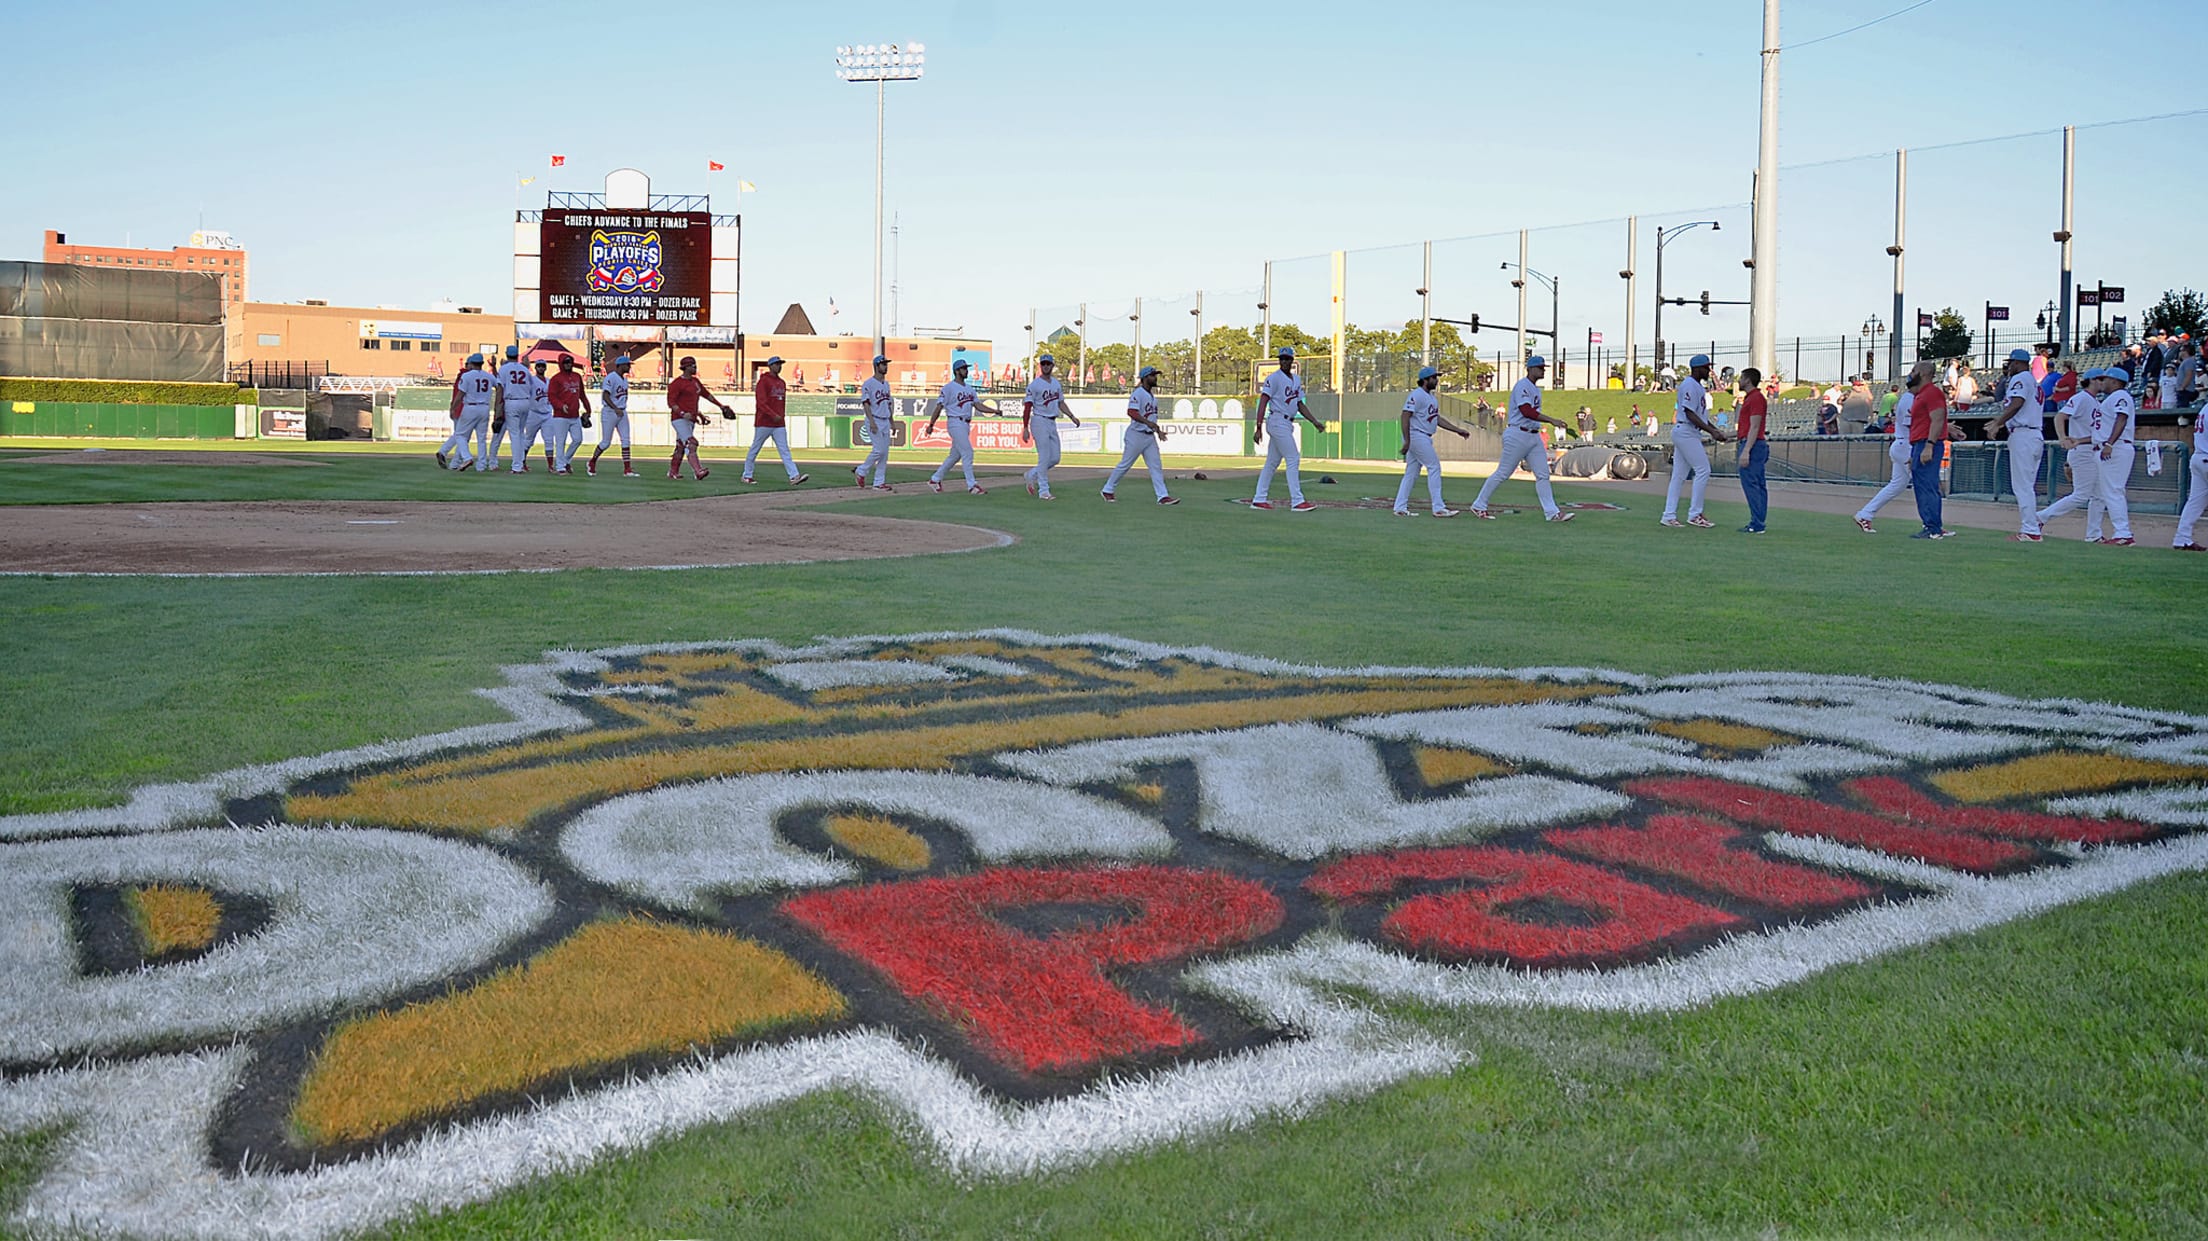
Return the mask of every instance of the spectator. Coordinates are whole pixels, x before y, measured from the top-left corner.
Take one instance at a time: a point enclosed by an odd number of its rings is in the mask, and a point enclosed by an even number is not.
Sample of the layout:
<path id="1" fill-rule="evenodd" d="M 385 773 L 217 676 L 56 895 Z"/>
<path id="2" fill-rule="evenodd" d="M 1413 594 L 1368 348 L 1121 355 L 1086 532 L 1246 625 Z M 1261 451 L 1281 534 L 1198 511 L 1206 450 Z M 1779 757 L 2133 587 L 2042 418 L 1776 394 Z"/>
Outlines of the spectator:
<path id="1" fill-rule="evenodd" d="M 1596 423 L 1590 407 L 1582 404 L 1577 413 L 1577 426 L 1580 438 L 1585 439 L 1592 439 L 1595 432 Z"/>
<path id="2" fill-rule="evenodd" d="M 2035 385 L 2042 381 L 2053 368 L 2053 347 L 2043 345 L 2034 350 L 2030 370 Z"/>
<path id="3" fill-rule="evenodd" d="M 2199 399 L 2199 378 L 2202 362 L 2200 344 L 2187 340 L 2182 347 L 2182 355 L 2177 367 L 2176 395 L 2179 406 L 2192 407 Z"/>
<path id="4" fill-rule="evenodd" d="M 1968 360 L 1960 364 L 1953 386 L 1952 394 L 1957 412 L 1967 412 L 1974 402 L 1978 393 L 1978 384 Z"/>
<path id="5" fill-rule="evenodd" d="M 2148 347 L 2144 356 L 2144 377 L 2149 387 L 2157 387 L 2168 358 L 2165 334 L 2158 332 L 2149 335 L 2147 339 Z"/>
<path id="6" fill-rule="evenodd" d="M 1607 426 L 1607 434 L 1614 436 L 1618 431 L 1618 425 L 1616 417 L 1612 416 L 1608 419 Z"/>
<path id="7" fill-rule="evenodd" d="M 1815 433 L 1821 436 L 1839 435 L 1840 407 L 1830 399 L 1821 404 Z"/>

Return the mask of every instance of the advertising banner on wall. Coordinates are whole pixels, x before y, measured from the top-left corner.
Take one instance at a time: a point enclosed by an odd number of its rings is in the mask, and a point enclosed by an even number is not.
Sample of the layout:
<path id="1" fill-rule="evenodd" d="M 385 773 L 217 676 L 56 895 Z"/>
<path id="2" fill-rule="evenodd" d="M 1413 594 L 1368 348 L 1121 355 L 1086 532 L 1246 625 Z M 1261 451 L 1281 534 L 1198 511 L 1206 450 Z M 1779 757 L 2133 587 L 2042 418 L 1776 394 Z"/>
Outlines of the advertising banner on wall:
<path id="1" fill-rule="evenodd" d="M 580 209 L 546 211 L 539 227 L 540 279 L 538 319 L 544 322 L 710 326 L 710 272 L 713 228 L 710 213 Z"/>

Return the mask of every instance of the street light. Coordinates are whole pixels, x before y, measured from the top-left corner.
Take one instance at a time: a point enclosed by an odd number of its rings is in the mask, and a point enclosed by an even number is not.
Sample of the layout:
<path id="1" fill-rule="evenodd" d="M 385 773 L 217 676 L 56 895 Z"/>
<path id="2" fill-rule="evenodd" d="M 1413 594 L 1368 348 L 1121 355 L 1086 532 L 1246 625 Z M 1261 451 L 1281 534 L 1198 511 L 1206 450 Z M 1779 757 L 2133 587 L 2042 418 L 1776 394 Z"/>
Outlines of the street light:
<path id="1" fill-rule="evenodd" d="M 1715 231 L 1721 231 L 1721 224 L 1715 220 L 1691 222 L 1659 230 L 1657 237 L 1655 330 L 1656 340 L 1656 361 L 1659 369 L 1668 362 L 1662 330 L 1662 313 L 1664 305 L 1663 278 L 1663 253 L 1665 245 L 1675 236 L 1705 225 Z"/>
<path id="2" fill-rule="evenodd" d="M 2049 300 L 2037 317 L 2036 325 L 2047 333 L 2045 343 L 2049 346 L 2055 345 L 2054 331 L 2059 315 L 2059 308 L 2056 302 Z"/>
<path id="3" fill-rule="evenodd" d="M 886 342 L 882 330 L 883 204 L 883 135 L 886 101 L 886 82 L 920 80 L 924 70 L 924 43 L 908 44 L 870 44 L 839 46 L 836 50 L 837 78 L 851 82 L 873 82 L 877 88 L 877 132 L 875 170 L 873 315 L 874 347 L 876 354 L 886 353 Z"/>
<path id="4" fill-rule="evenodd" d="M 1558 279 L 1510 261 L 1504 261 L 1498 267 L 1502 270 L 1508 270 L 1513 267 L 1519 267 L 1522 277 L 1511 282 L 1513 288 L 1523 288 L 1524 277 L 1530 277 L 1552 292 L 1552 319 L 1550 332 L 1552 352 L 1560 348 L 1558 333 L 1560 329 Z M 1560 390 L 1564 384 L 1563 369 L 1561 363 L 1555 370 L 1556 378 L 1554 386 Z"/>
<path id="5" fill-rule="evenodd" d="M 1862 325 L 1861 334 L 1870 339 L 1870 347 L 1866 357 L 1866 374 L 1875 368 L 1872 360 L 1876 357 L 1878 336 L 1888 328 L 1875 312 Z"/>

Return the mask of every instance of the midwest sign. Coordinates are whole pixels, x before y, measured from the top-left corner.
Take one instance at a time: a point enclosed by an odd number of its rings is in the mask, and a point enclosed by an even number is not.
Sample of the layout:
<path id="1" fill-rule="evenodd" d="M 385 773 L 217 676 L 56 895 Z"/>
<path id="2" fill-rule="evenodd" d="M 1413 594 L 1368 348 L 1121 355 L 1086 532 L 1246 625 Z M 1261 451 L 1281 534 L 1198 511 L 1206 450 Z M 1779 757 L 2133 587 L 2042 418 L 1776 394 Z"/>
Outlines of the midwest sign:
<path id="1" fill-rule="evenodd" d="M 998 631 L 832 640 L 801 648 L 756 641 L 556 653 L 487 692 L 511 720 L 145 789 L 117 808 L 0 819 L 0 1132 L 58 1134 L 9 1222 L 29 1232 L 325 1237 L 463 1203 L 814 1091 L 855 1088 L 899 1113 L 942 1162 L 966 1176 L 1018 1176 L 1222 1130 L 1467 1063 L 1476 1043 L 1395 1016 L 1395 1005 L 1665 1012 L 1785 986 L 1820 972 L 2208 865 L 2208 719 L 1886 680 L 1752 672 L 1661 679 L 1583 668 L 1318 668 L 1112 638 Z"/>

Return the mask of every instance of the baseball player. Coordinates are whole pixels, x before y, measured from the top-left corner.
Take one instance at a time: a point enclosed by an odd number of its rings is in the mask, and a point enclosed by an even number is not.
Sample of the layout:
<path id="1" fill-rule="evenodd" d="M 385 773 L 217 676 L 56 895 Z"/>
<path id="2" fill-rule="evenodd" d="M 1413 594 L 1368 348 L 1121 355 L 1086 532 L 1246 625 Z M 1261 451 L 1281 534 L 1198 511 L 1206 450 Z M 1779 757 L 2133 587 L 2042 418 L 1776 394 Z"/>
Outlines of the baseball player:
<path id="1" fill-rule="evenodd" d="M 981 401 L 965 380 L 971 366 L 967 360 L 961 359 L 953 363 L 953 378 L 941 387 L 938 398 L 931 404 L 925 434 L 933 434 L 939 416 L 945 419 L 953 447 L 929 478 L 930 487 L 941 493 L 943 478 L 955 464 L 962 466 L 969 494 L 984 495 L 986 491 L 977 484 L 974 473 L 974 456 L 971 441 L 971 423 L 976 409 L 992 415 L 1002 415 L 997 406 Z"/>
<path id="2" fill-rule="evenodd" d="M 1263 443 L 1269 431 L 1272 437 L 1250 507 L 1259 510 L 1271 510 L 1268 495 L 1274 474 L 1285 464 L 1292 512 L 1313 512 L 1318 507 L 1304 498 L 1300 481 L 1300 453 L 1294 421 L 1299 414 L 1320 432 L 1326 425 L 1311 415 L 1304 397 L 1304 388 L 1294 373 L 1296 359 L 1293 349 L 1285 346 L 1277 354 L 1277 370 L 1266 378 L 1260 389 L 1253 443 Z"/>
<path id="3" fill-rule="evenodd" d="M 1893 422 L 1888 456 L 1892 465 L 1892 478 L 1855 514 L 1854 521 L 1863 532 L 1873 534 L 1878 533 L 1871 523 L 1878 510 L 1910 487 L 1909 445 L 1907 435 L 1909 424 L 1909 410 L 1919 378 L 1913 371 L 1906 379 L 1904 389 L 1900 391 L 1891 411 Z"/>
<path id="4" fill-rule="evenodd" d="M 2098 368 L 2085 373 L 2080 388 L 2065 403 L 2055 419 L 2059 445 L 2065 449 L 2072 487 L 2071 492 L 2036 514 L 2036 522 L 2044 529 L 2046 522 L 2080 507 L 2088 508 L 2087 542 L 2100 542 L 2104 509 L 2100 496 L 2099 474 L 2100 456 L 2093 442 L 2092 425 L 2096 417 L 2100 398 L 2100 384 L 2106 372 Z"/>
<path id="5" fill-rule="evenodd" d="M 489 423 L 497 382 L 484 368 L 486 360 L 481 353 L 473 353 L 467 356 L 465 368 L 454 380 L 454 430 L 435 455 L 440 467 L 464 469 L 474 461 L 469 454 L 469 440 L 479 427 Z"/>
<path id="6" fill-rule="evenodd" d="M 507 345 L 504 354 L 505 360 L 497 370 L 497 411 L 505 418 L 510 434 L 518 417 L 524 425 L 524 434 L 533 440 L 538 423 L 529 367 L 520 360 L 520 348 L 516 345 Z M 513 454 L 518 463 L 526 457 L 527 448 L 526 443 Z M 481 463 L 488 470 L 490 461 Z"/>
<path id="7" fill-rule="evenodd" d="M 599 459 L 618 436 L 621 445 L 622 473 L 623 477 L 640 477 L 631 464 L 631 431 L 627 406 L 630 390 L 627 374 L 632 362 L 626 355 L 617 355 L 612 362 L 610 372 L 603 377 L 601 384 L 601 406 L 599 414 L 602 425 L 600 442 L 586 466 L 586 474 L 594 477 Z"/>
<path id="8" fill-rule="evenodd" d="M 554 472 L 560 475 L 570 475 L 572 458 L 582 442 L 582 430 L 588 427 L 591 411 L 582 376 L 574 371 L 574 357 L 564 354 L 559 358 L 559 370 L 546 385 L 542 399 L 550 408 L 548 451 L 556 462 Z M 536 363 L 536 371 L 541 384 L 544 362 Z"/>
<path id="9" fill-rule="evenodd" d="M 2103 372 L 2105 391 L 2098 404 L 2102 415 L 2093 423 L 2094 441 L 2100 462 L 2098 468 L 2100 496 L 2107 513 L 2111 536 L 2104 541 L 2110 545 L 2131 546 L 2134 542 L 2129 520 L 2127 490 L 2135 453 L 2136 409 L 2129 388 L 2131 374 L 2119 365 Z"/>
<path id="10" fill-rule="evenodd" d="M 1553 497 L 1547 448 L 1539 431 L 1543 423 L 1569 431 L 1565 422 L 1541 414 L 1541 381 L 1545 378 L 1546 362 L 1540 354 L 1526 358 L 1525 375 L 1515 383 L 1509 397 L 1510 406 L 1497 467 L 1482 486 L 1469 512 L 1477 518 L 1494 519 L 1487 506 L 1494 491 L 1524 463 L 1533 471 L 1538 500 L 1549 522 L 1570 521 L 1576 514 L 1561 511 Z"/>
<path id="11" fill-rule="evenodd" d="M 868 478 L 871 473 L 873 489 L 885 492 L 894 491 L 885 479 L 894 432 L 894 397 L 886 377 L 890 363 L 886 356 L 876 355 L 873 360 L 871 376 L 862 383 L 860 395 L 865 407 L 864 421 L 869 442 L 868 455 L 854 471 L 855 484 L 863 488 L 869 486 Z"/>
<path id="12" fill-rule="evenodd" d="M 1038 375 L 1027 387 L 1023 403 L 1022 443 L 1033 442 L 1037 455 L 1037 463 L 1024 473 L 1028 493 L 1044 500 L 1054 499 L 1049 486 L 1049 470 L 1059 462 L 1061 456 L 1058 420 L 1064 418 L 1078 428 L 1081 421 L 1064 406 L 1062 386 L 1054 374 L 1054 358 L 1046 353 L 1038 359 Z"/>
<path id="13" fill-rule="evenodd" d="M 1416 386 L 1408 395 L 1401 413 L 1402 446 L 1399 454 L 1405 458 L 1405 470 L 1393 507 L 1395 516 L 1410 516 L 1410 496 L 1421 471 L 1426 475 L 1432 515 L 1438 518 L 1455 517 L 1456 512 L 1445 507 L 1442 492 L 1442 477 L 1433 437 L 1437 429 L 1444 428 L 1468 439 L 1470 431 L 1451 422 L 1441 415 L 1436 392 L 1439 370 L 1428 365 L 1419 372 Z"/>
<path id="14" fill-rule="evenodd" d="M 1991 421 L 1986 438 L 1995 439 L 2005 430 L 2009 438 L 2009 476 L 2020 514 L 2020 532 L 2009 537 L 2012 542 L 2040 542 L 2042 537 L 2038 517 L 2038 474 L 2044 454 L 2043 418 L 2037 393 L 2037 384 L 2031 376 L 2032 353 L 2024 349 L 2013 349 L 2004 366 L 2002 404 Z"/>
<path id="15" fill-rule="evenodd" d="M 2172 546 L 2176 550 L 2191 552 L 2208 551 L 2195 540 L 2195 528 L 2204 511 L 2208 511 L 2208 435 L 2203 434 L 2203 423 L 2208 421 L 2208 411 L 2199 411 L 2194 414 L 2194 439 L 2189 458 L 2189 488 L 2185 505 L 2181 512 Z"/>
<path id="16" fill-rule="evenodd" d="M 694 357 L 683 357 L 680 362 L 680 375 L 668 385 L 667 394 L 675 443 L 670 463 L 669 479 L 678 479 L 686 452 L 695 478 L 703 481 L 710 473 L 699 458 L 695 428 L 700 425 L 708 425 L 711 420 L 698 409 L 700 399 L 711 403 L 725 416 L 733 417 L 732 411 L 706 390 L 696 376 L 696 361 Z"/>
<path id="17" fill-rule="evenodd" d="M 1158 407 L 1154 394 L 1160 375 L 1157 368 L 1145 365 L 1139 373 L 1137 386 L 1130 392 L 1128 412 L 1130 424 L 1126 432 L 1122 459 L 1108 476 L 1101 493 L 1105 501 L 1116 501 L 1116 487 L 1137 459 L 1145 461 L 1158 505 L 1176 505 L 1179 500 L 1169 494 L 1164 475 L 1158 444 L 1167 434 L 1158 422 Z"/>
<path id="18" fill-rule="evenodd" d="M 1661 525 L 1678 528 L 1677 510 L 1682 486 L 1687 477 L 1682 468 L 1691 474 L 1691 497 L 1686 525 L 1706 529 L 1715 526 L 1703 514 L 1705 496 L 1712 468 L 1701 438 L 1705 433 L 1721 444 L 1729 437 L 1711 421 L 1706 387 L 1712 362 L 1706 354 L 1691 357 L 1689 376 L 1677 382 L 1672 438 L 1674 448 L 1673 463 Z"/>
<path id="19" fill-rule="evenodd" d="M 776 446 L 790 485 L 805 483 L 809 476 L 799 471 L 790 455 L 786 425 L 786 402 L 787 384 L 779 376 L 784 360 L 779 356 L 770 356 L 755 382 L 754 436 L 744 463 L 741 479 L 744 484 L 755 484 L 754 470 L 756 459 L 762 446 L 771 440 Z"/>
<path id="20" fill-rule="evenodd" d="M 503 393 L 498 396 L 499 410 L 490 420 L 491 437 L 488 447 L 488 466 L 494 470 L 498 467 L 502 443 L 511 444 L 513 462 L 518 465 L 525 459 L 527 449 L 522 442 L 529 423 L 528 411 L 519 409 L 510 411 L 503 408 Z"/>

